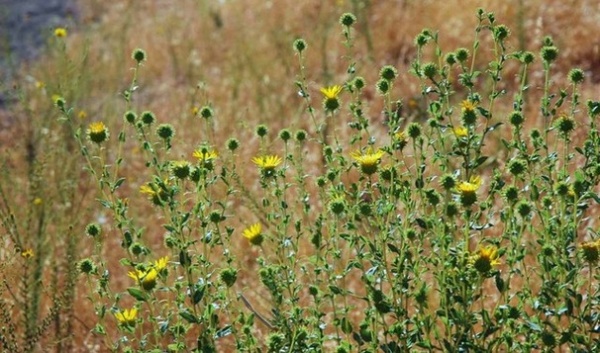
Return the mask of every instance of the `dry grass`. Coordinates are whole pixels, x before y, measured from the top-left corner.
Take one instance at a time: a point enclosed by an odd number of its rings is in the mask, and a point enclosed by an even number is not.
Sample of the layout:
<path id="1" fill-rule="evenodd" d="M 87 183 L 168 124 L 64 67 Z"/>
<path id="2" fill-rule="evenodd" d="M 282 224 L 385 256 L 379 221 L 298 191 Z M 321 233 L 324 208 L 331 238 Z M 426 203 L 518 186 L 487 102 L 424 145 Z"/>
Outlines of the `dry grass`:
<path id="1" fill-rule="evenodd" d="M 344 82 L 347 54 L 337 21 L 341 13 L 351 11 L 358 15 L 357 40 L 354 49 L 358 70 L 369 83 L 375 82 L 381 65 L 395 65 L 401 74 L 394 93 L 398 96 L 420 98 L 419 82 L 407 73 L 415 54 L 413 38 L 425 27 L 438 31 L 443 50 L 449 51 L 472 44 L 476 7 L 495 12 L 498 20 L 512 28 L 511 47 L 538 52 L 542 35 L 551 34 L 562 53 L 556 64 L 554 83 L 564 83 L 569 68 L 582 67 L 589 78 L 582 87 L 582 100 L 597 98 L 600 74 L 600 5 L 595 0 L 471 1 L 452 0 L 396 1 L 203 1 L 179 0 L 175 6 L 172 1 L 82 0 L 83 22 L 70 30 L 66 43 L 66 58 L 55 44 L 39 61 L 24 69 L 23 74 L 34 78 L 17 83 L 27 95 L 10 119 L 13 136 L 3 136 L 3 150 L 13 153 L 10 167 L 23 170 L 28 144 L 42 140 L 40 127 L 49 130 L 54 139 L 68 138 L 63 134 L 56 134 L 61 128 L 52 121 L 50 94 L 59 93 L 88 115 L 82 122 L 105 120 L 112 131 L 118 131 L 125 106 L 120 94 L 130 82 L 132 62 L 129 57 L 134 47 L 144 48 L 149 58 L 142 69 L 133 106 L 139 111 L 152 110 L 160 121 L 173 124 L 180 142 L 171 153 L 172 158 L 188 157 L 199 142 L 209 139 L 222 142 L 217 148 L 224 150 L 225 140 L 233 135 L 242 141 L 237 161 L 241 168 L 250 167 L 250 159 L 260 148 L 253 128 L 260 123 L 268 123 L 273 140 L 281 127 L 312 130 L 293 82 L 299 71 L 297 58 L 292 49 L 292 41 L 301 36 L 309 43 L 306 65 L 311 94 L 317 95 L 319 86 Z M 241 238 L 232 250 L 243 264 L 236 290 L 243 291 L 259 312 L 268 312 L 262 291 L 258 289 L 254 261 L 258 250 L 248 250 Z M 100 341 L 88 332 L 97 319 L 85 298 L 82 282 L 76 303 L 73 352 L 102 351 Z M 156 219 L 150 207 L 132 203 L 146 227 L 149 243 L 161 248 L 163 233 L 160 219 Z M 125 172 L 136 177 L 128 179 L 121 192 L 123 196 L 132 195 L 147 178 L 147 171 L 139 157 L 129 161 Z M 83 200 L 80 206 L 83 224 L 103 216 L 94 202 L 85 174 L 79 187 Z M 213 131 L 203 131 L 191 110 L 208 102 L 215 108 L 216 117 Z M 114 265 L 113 273 L 120 277 L 118 261 L 124 256 L 118 251 L 120 238 L 106 244 L 106 261 Z M 382 120 L 382 107 L 372 83 L 366 91 L 371 98 L 367 115 L 375 121 Z M 244 224 L 253 212 L 242 204 L 227 213 Z M 542 76 L 532 76 L 532 97 L 541 95 Z M 79 243 L 81 258 L 89 253 L 91 245 L 87 239 Z M 46 82 L 45 92 L 32 88 L 36 80 Z M 313 152 L 308 158 L 318 165 L 320 156 Z M 104 235 L 110 240 L 114 230 L 107 227 Z M 490 53 L 482 52 L 479 60 L 484 63 Z M 514 88 L 518 83 L 507 81 L 503 85 Z M 508 112 L 511 97 L 507 97 L 504 109 Z M 116 285 L 125 287 L 125 275 Z M 130 146 L 132 156 L 141 152 Z M 268 332 L 263 326 L 259 334 Z"/>

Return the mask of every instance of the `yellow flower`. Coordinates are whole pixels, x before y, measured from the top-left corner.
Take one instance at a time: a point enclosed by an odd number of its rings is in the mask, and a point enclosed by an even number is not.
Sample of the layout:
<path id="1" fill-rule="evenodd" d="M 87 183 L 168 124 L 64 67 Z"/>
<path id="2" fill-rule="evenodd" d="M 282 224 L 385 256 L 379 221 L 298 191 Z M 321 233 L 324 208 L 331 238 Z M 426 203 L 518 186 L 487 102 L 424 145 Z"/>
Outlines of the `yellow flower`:
<path id="1" fill-rule="evenodd" d="M 463 181 L 456 186 L 456 188 L 460 193 L 460 200 L 463 206 L 471 206 L 477 200 L 476 191 L 481 187 L 482 181 L 479 176 L 471 176 L 470 181 Z"/>
<path id="2" fill-rule="evenodd" d="M 163 257 L 155 261 L 154 266 L 155 270 L 160 273 L 161 271 L 167 267 L 169 259 L 169 257 Z"/>
<path id="3" fill-rule="evenodd" d="M 135 325 L 136 321 L 137 313 L 137 309 L 135 308 L 131 308 L 133 309 L 127 309 L 123 311 L 119 311 L 114 314 L 115 317 L 119 323 L 119 325 L 127 326 L 131 327 Z"/>
<path id="4" fill-rule="evenodd" d="M 600 241 L 596 240 L 598 241 L 586 242 L 581 244 L 581 248 L 584 260 L 588 262 L 591 265 L 596 264 L 600 258 Z"/>
<path id="5" fill-rule="evenodd" d="M 213 150 L 202 150 L 198 149 L 193 152 L 193 157 L 194 157 L 201 161 L 206 162 L 210 161 L 217 158 L 218 156 L 217 152 Z"/>
<path id="6" fill-rule="evenodd" d="M 93 142 L 99 144 L 107 140 L 109 136 L 109 134 L 108 130 L 104 124 L 103 122 L 94 122 L 89 125 L 89 126 L 87 130 L 87 134 L 89 139 Z"/>
<path id="7" fill-rule="evenodd" d="M 470 180 L 468 182 L 466 181 L 461 182 L 457 187 L 458 191 L 462 193 L 473 193 L 477 191 L 480 187 L 482 183 L 481 177 L 477 176 L 471 176 Z"/>
<path id="8" fill-rule="evenodd" d="M 54 36 L 59 38 L 63 38 L 67 36 L 67 31 L 66 29 L 62 27 L 59 27 L 54 30 Z"/>
<path id="9" fill-rule="evenodd" d="M 157 270 L 154 268 L 150 268 L 149 270 L 143 271 L 136 269 L 135 272 L 131 271 L 128 274 L 129 277 L 137 281 L 140 286 L 144 289 L 148 291 L 153 290 L 156 285 L 156 281 L 158 274 Z"/>
<path id="10" fill-rule="evenodd" d="M 248 239 L 251 244 L 256 245 L 261 245 L 263 241 L 262 228 L 262 227 L 260 223 L 256 223 L 247 228 L 243 231 L 243 236 Z"/>
<path id="11" fill-rule="evenodd" d="M 274 155 L 263 155 L 265 156 L 260 156 L 252 158 L 252 162 L 258 166 L 262 170 L 263 176 L 267 177 L 272 176 L 276 167 L 282 163 L 282 159 L 278 156 Z"/>
<path id="12" fill-rule="evenodd" d="M 87 118 L 87 114 L 84 110 L 80 110 L 77 116 L 78 116 L 79 119 L 83 120 Z"/>
<path id="13" fill-rule="evenodd" d="M 39 81 L 39 80 L 35 82 L 35 87 L 38 89 L 44 89 L 46 85 L 45 84 L 43 81 Z"/>
<path id="14" fill-rule="evenodd" d="M 368 148 L 366 152 L 356 151 L 351 153 L 351 157 L 357 161 L 360 166 L 363 173 L 370 175 L 376 172 L 380 159 L 384 156 L 385 152 L 379 148 L 377 151 L 373 151 L 372 148 Z"/>
<path id="15" fill-rule="evenodd" d="M 43 199 L 38 197 L 34 199 L 33 202 L 34 205 L 37 206 L 41 205 L 43 203 Z"/>
<path id="16" fill-rule="evenodd" d="M 34 253 L 32 249 L 31 248 L 27 248 L 29 249 L 24 250 L 21 252 L 21 256 L 26 259 L 34 257 Z"/>
<path id="17" fill-rule="evenodd" d="M 333 86 L 320 88 L 320 92 L 325 96 L 326 99 L 336 99 L 343 89 L 342 86 L 336 85 Z"/>
<path id="18" fill-rule="evenodd" d="M 471 265 L 479 272 L 483 274 L 487 273 L 495 266 L 500 265 L 498 250 L 495 246 L 489 246 L 484 248 L 479 248 L 479 250 L 471 256 L 469 261 Z"/>
<path id="19" fill-rule="evenodd" d="M 468 135 L 468 129 L 465 127 L 463 126 L 453 127 L 453 131 L 456 137 L 459 138 L 467 137 Z"/>
<path id="20" fill-rule="evenodd" d="M 476 108 L 476 103 L 472 102 L 469 100 L 463 100 L 461 103 L 461 107 L 463 112 L 473 112 Z"/>

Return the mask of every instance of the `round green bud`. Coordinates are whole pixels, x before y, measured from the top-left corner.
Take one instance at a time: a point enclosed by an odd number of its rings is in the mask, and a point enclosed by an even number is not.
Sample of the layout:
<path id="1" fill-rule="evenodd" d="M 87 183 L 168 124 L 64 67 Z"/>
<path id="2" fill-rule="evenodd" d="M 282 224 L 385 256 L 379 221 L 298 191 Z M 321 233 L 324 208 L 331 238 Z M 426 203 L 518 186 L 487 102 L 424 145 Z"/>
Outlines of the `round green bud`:
<path id="1" fill-rule="evenodd" d="M 383 95 L 389 93 L 390 87 L 390 82 L 387 80 L 383 79 L 379 79 L 376 84 L 376 88 L 379 93 Z"/>
<path id="2" fill-rule="evenodd" d="M 78 267 L 80 272 L 86 274 L 92 274 L 96 272 L 96 266 L 94 262 L 90 259 L 83 259 L 83 260 L 79 262 Z"/>
<path id="3" fill-rule="evenodd" d="M 554 44 L 553 40 L 551 36 L 546 36 L 543 38 L 542 45 L 545 46 L 553 46 Z"/>
<path id="4" fill-rule="evenodd" d="M 169 124 L 162 124 L 157 127 L 156 132 L 156 133 L 159 137 L 160 138 L 164 140 L 169 140 L 174 136 L 175 132 L 173 126 Z"/>
<path id="5" fill-rule="evenodd" d="M 433 63 L 427 63 L 423 66 L 422 71 L 423 75 L 430 79 L 432 79 L 436 76 L 438 71 L 436 65 Z"/>
<path id="6" fill-rule="evenodd" d="M 155 122 L 156 119 L 154 113 L 153 113 L 149 111 L 145 111 L 141 113 L 141 119 L 142 123 L 146 125 L 150 125 Z"/>
<path id="7" fill-rule="evenodd" d="M 215 211 L 211 211 L 209 215 L 209 220 L 213 223 L 217 224 L 224 220 L 226 218 L 220 213 L 222 212 Z"/>
<path id="8" fill-rule="evenodd" d="M 524 160 L 520 159 L 512 159 L 508 164 L 508 168 L 509 172 L 515 176 L 517 176 L 523 174 L 527 169 L 527 164 Z"/>
<path id="9" fill-rule="evenodd" d="M 295 50 L 300 53 L 304 51 L 307 47 L 307 45 L 304 39 L 300 38 L 299 38 L 295 40 L 293 44 L 294 50 Z"/>
<path id="10" fill-rule="evenodd" d="M 331 212 L 337 215 L 341 214 L 345 211 L 346 207 L 344 200 L 340 198 L 339 198 L 332 200 L 329 205 L 329 208 Z"/>
<path id="11" fill-rule="evenodd" d="M 185 161 L 181 160 L 183 161 L 175 161 L 171 163 L 171 173 L 177 178 L 181 180 L 185 179 L 186 178 L 190 175 L 191 170 L 191 166 L 189 162 Z"/>
<path id="12" fill-rule="evenodd" d="M 394 80 L 398 75 L 398 72 L 396 68 L 391 65 L 386 65 L 381 68 L 381 69 L 379 74 L 381 78 L 390 81 Z"/>
<path id="13" fill-rule="evenodd" d="M 422 33 L 421 33 L 417 35 L 415 39 L 415 43 L 418 47 L 422 47 L 426 45 L 428 43 L 429 39 L 430 38 L 426 35 Z"/>
<path id="14" fill-rule="evenodd" d="M 147 56 L 145 51 L 143 49 L 137 48 L 132 52 L 132 59 L 135 60 L 138 64 L 146 60 Z"/>
<path id="15" fill-rule="evenodd" d="M 533 128 L 530 133 L 530 137 L 535 140 L 540 138 L 541 136 L 541 132 L 537 129 Z"/>
<path id="16" fill-rule="evenodd" d="M 380 94 L 384 95 L 388 93 L 390 89 L 390 82 L 384 79 L 380 79 L 379 81 L 378 79 L 376 86 L 377 90 Z"/>
<path id="17" fill-rule="evenodd" d="M 199 111 L 199 115 L 203 118 L 206 119 L 210 119 L 212 116 L 213 118 L 214 113 L 211 107 L 207 106 L 203 106 Z"/>
<path id="18" fill-rule="evenodd" d="M 164 239 L 164 245 L 168 248 L 172 249 L 173 248 L 177 245 L 177 240 L 173 236 L 167 235 Z"/>
<path id="19" fill-rule="evenodd" d="M 448 53 L 447 55 L 446 53 L 444 60 L 447 64 L 451 66 L 457 63 L 456 53 Z"/>
<path id="20" fill-rule="evenodd" d="M 414 229 L 410 228 L 406 230 L 404 234 L 405 238 L 411 241 L 412 241 L 417 238 L 417 233 Z"/>
<path id="21" fill-rule="evenodd" d="M 532 207 L 530 203 L 526 201 L 522 200 L 524 201 L 520 201 L 517 205 L 517 211 L 520 216 L 524 218 L 525 218 L 530 215 L 530 214 L 532 211 Z"/>
<path id="22" fill-rule="evenodd" d="M 127 111 L 124 115 L 124 119 L 127 123 L 134 124 L 137 118 L 137 114 L 133 111 Z"/>
<path id="23" fill-rule="evenodd" d="M 450 202 L 446 205 L 445 212 L 446 216 L 451 217 L 449 218 L 455 217 L 458 213 L 459 211 L 457 206 L 456 203 L 452 202 Z"/>
<path id="24" fill-rule="evenodd" d="M 345 13 L 343 14 L 342 14 L 339 20 L 340 24 L 341 24 L 344 26 L 349 27 L 356 23 L 357 19 L 355 15 L 351 13 Z"/>
<path id="25" fill-rule="evenodd" d="M 144 246 L 141 244 L 137 242 L 135 242 L 130 246 L 130 250 L 133 255 L 137 256 L 141 255 L 144 251 Z"/>
<path id="26" fill-rule="evenodd" d="M 450 190 L 453 189 L 456 185 L 456 180 L 453 175 L 449 174 L 446 174 L 442 176 L 440 183 L 442 187 L 446 190 Z"/>
<path id="27" fill-rule="evenodd" d="M 502 24 L 495 27 L 494 26 L 493 32 L 494 36 L 497 41 L 502 41 L 506 39 L 509 36 L 510 32 L 507 26 L 506 26 Z"/>
<path id="28" fill-rule="evenodd" d="M 365 79 L 362 77 L 358 76 L 354 78 L 353 83 L 354 87 L 358 90 L 360 90 L 364 87 L 366 83 L 365 84 Z"/>
<path id="29" fill-rule="evenodd" d="M 305 130 L 301 129 L 297 131 L 296 130 L 295 138 L 297 142 L 301 142 L 305 141 L 307 137 L 307 133 Z"/>
<path id="30" fill-rule="evenodd" d="M 588 100 L 586 103 L 586 104 L 588 108 L 588 113 L 591 117 L 595 117 L 599 115 L 600 113 L 600 101 L 596 101 Z"/>
<path id="31" fill-rule="evenodd" d="M 265 137 L 268 133 L 268 128 L 266 125 L 262 124 L 261 124 L 257 126 L 255 131 L 256 135 L 260 137 L 261 138 Z"/>
<path id="32" fill-rule="evenodd" d="M 100 235 L 101 233 L 101 228 L 99 224 L 95 223 L 91 223 L 86 226 L 86 234 L 91 237 L 96 237 Z"/>
<path id="33" fill-rule="evenodd" d="M 575 128 L 575 122 L 572 118 L 564 116 L 563 116 L 556 120 L 556 121 L 554 125 L 559 131 L 562 135 L 567 135 L 571 133 Z"/>
<path id="34" fill-rule="evenodd" d="M 548 331 L 543 331 L 541 335 L 541 339 L 543 344 L 548 347 L 552 347 L 556 346 L 557 342 L 556 336 L 550 332 Z"/>
<path id="35" fill-rule="evenodd" d="M 464 126 L 471 126 L 475 124 L 477 120 L 477 115 L 475 110 L 473 109 L 463 109 L 461 117 L 462 122 Z"/>
<path id="36" fill-rule="evenodd" d="M 514 111 L 510 114 L 509 119 L 509 121 L 513 126 L 518 127 L 522 125 L 524 121 L 524 117 L 523 116 L 520 112 L 516 111 Z"/>
<path id="37" fill-rule="evenodd" d="M 325 156 L 330 157 L 333 155 L 333 148 L 330 146 L 328 145 L 324 147 L 323 152 Z"/>
<path id="38" fill-rule="evenodd" d="M 541 51 L 540 55 L 545 62 L 550 63 L 556 60 L 558 56 L 558 50 L 556 47 L 552 46 L 546 46 L 541 49 Z"/>
<path id="39" fill-rule="evenodd" d="M 200 180 L 202 174 L 201 172 L 201 168 L 199 167 L 192 167 L 190 174 L 190 180 L 194 182 L 194 183 L 198 183 Z M 210 166 L 213 164 L 208 162 L 207 161 L 206 165 Z"/>
<path id="40" fill-rule="evenodd" d="M 567 183 L 563 182 L 559 182 L 555 187 L 555 191 L 558 195 L 563 196 L 564 196 L 568 195 L 569 191 L 569 186 Z"/>
<path id="41" fill-rule="evenodd" d="M 339 108 L 340 107 L 340 103 L 338 99 L 339 98 L 325 98 L 323 102 L 323 106 L 326 111 L 332 112 Z"/>
<path id="42" fill-rule="evenodd" d="M 279 133 L 279 137 L 285 142 L 289 141 L 291 138 L 291 133 L 289 129 L 282 129 Z"/>
<path id="43" fill-rule="evenodd" d="M 364 216 L 368 216 L 372 215 L 372 207 L 370 204 L 366 203 L 362 203 L 359 208 L 360 212 L 360 214 Z"/>
<path id="44" fill-rule="evenodd" d="M 414 139 L 418 138 L 421 134 L 421 125 L 415 122 L 412 122 L 407 128 L 407 130 L 408 136 Z"/>
<path id="45" fill-rule="evenodd" d="M 321 176 L 317 178 L 316 181 L 317 186 L 321 188 L 325 186 L 326 184 L 327 179 Z"/>
<path id="46" fill-rule="evenodd" d="M 456 58 L 459 62 L 464 62 L 468 59 L 469 53 L 469 51 L 465 48 L 458 48 L 455 54 Z"/>
<path id="47" fill-rule="evenodd" d="M 574 84 L 580 84 L 583 82 L 584 78 L 584 73 L 582 69 L 578 68 L 573 68 L 569 73 L 569 80 Z"/>
<path id="48" fill-rule="evenodd" d="M 338 174 L 337 173 L 335 170 L 328 170 L 326 174 L 326 178 L 330 181 L 334 181 L 336 178 Z"/>
<path id="49" fill-rule="evenodd" d="M 434 189 L 429 189 L 425 190 L 425 195 L 429 203 L 433 206 L 435 206 L 439 203 L 441 199 L 441 195 Z"/>
<path id="50" fill-rule="evenodd" d="M 230 151 L 235 151 L 239 146 L 240 145 L 239 140 L 238 140 L 235 138 L 229 138 L 226 143 L 227 147 Z"/>
<path id="51" fill-rule="evenodd" d="M 553 198 L 549 196 L 544 196 L 542 200 L 542 203 L 545 208 L 550 208 L 552 207 L 554 203 L 554 199 Z"/>
<path id="52" fill-rule="evenodd" d="M 527 51 L 523 53 L 522 58 L 522 62 L 526 64 L 531 64 L 535 60 L 535 56 L 534 53 Z"/>
<path id="53" fill-rule="evenodd" d="M 519 195 L 519 191 L 518 188 L 512 185 L 510 186 L 508 186 L 504 191 L 504 197 L 508 202 L 512 204 L 512 203 L 516 202 L 517 199 Z"/>
<path id="54" fill-rule="evenodd" d="M 237 279 L 237 275 L 238 273 L 236 269 L 232 268 L 226 268 L 221 271 L 219 275 L 220 279 L 226 286 L 227 287 L 232 287 L 235 283 Z"/>

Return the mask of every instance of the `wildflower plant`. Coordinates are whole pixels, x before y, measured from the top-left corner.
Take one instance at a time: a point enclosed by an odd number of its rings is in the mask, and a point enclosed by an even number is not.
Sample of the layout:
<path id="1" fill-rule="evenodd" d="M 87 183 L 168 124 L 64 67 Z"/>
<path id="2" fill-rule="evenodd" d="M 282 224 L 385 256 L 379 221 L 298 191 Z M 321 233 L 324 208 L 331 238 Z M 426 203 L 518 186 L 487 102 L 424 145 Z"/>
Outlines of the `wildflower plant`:
<path id="1" fill-rule="evenodd" d="M 546 38 L 539 54 L 510 50 L 511 31 L 490 12 L 479 10 L 472 47 L 443 52 L 443 34 L 426 28 L 415 37 L 415 56 L 407 73 L 390 64 L 377 68 L 354 57 L 355 35 L 370 35 L 356 30 L 362 18 L 346 12 L 340 19 L 346 69 L 335 77 L 337 84 L 322 83 L 313 88 L 305 62 L 312 49 L 304 39 L 295 40 L 292 47 L 299 64 L 295 85 L 307 125 L 291 122 L 289 126 L 257 125 L 253 139 L 215 139 L 214 132 L 222 121 L 221 108 L 209 101 L 190 104 L 200 140 L 186 142 L 170 120 L 137 102 L 138 78 L 152 59 L 141 48 L 132 52 L 132 80 L 122 95 L 123 110 L 118 125 L 100 121 L 86 125 L 75 119 L 71 101 L 57 96 L 52 102 L 76 142 L 89 175 L 96 184 L 99 206 L 110 214 L 110 228 L 93 222 L 81 228 L 95 250 L 77 263 L 98 320 L 93 329 L 108 350 L 217 352 L 225 350 L 283 352 L 536 351 L 568 350 L 593 351 L 600 349 L 598 246 L 599 233 L 592 213 L 600 201 L 597 190 L 600 177 L 599 101 L 582 102 L 579 92 L 586 73 L 578 69 L 569 72 L 567 89 L 558 88 L 551 82 L 553 63 L 561 58 L 552 38 Z M 426 121 L 411 119 L 396 88 L 411 74 L 420 87 Z M 126 168 L 130 147 L 135 145 L 146 169 L 133 175 Z M 541 61 L 541 86 L 538 95 L 528 87 L 536 59 Z M 383 123 L 375 122 L 368 109 L 374 99 L 383 110 Z M 119 264 L 108 264 L 103 255 L 107 248 L 120 254 Z M 39 251 L 35 248 L 31 257 L 25 249 L 18 261 L 34 261 Z M 153 244 L 147 234 L 162 233 L 162 244 Z M 516 85 L 502 84 L 516 71 Z M 155 223 L 144 222 L 143 213 L 152 213 Z M 491 52 L 489 62 L 481 63 L 478 56 Z"/>

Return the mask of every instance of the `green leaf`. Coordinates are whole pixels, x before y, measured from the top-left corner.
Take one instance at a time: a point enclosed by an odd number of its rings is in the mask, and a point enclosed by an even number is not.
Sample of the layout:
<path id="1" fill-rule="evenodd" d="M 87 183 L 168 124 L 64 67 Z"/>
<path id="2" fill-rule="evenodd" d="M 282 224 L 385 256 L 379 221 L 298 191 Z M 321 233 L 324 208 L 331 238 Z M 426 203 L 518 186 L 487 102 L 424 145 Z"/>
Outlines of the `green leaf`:
<path id="1" fill-rule="evenodd" d="M 132 296 L 137 300 L 140 301 L 147 301 L 147 297 L 145 293 L 141 290 L 137 288 L 136 288 L 131 287 L 127 289 L 128 293 Z"/>
<path id="2" fill-rule="evenodd" d="M 121 178 L 116 181 L 111 189 L 111 191 L 114 191 L 120 187 L 126 179 L 127 178 Z"/>
<path id="3" fill-rule="evenodd" d="M 199 323 L 199 322 L 198 318 L 188 311 L 187 310 L 183 310 L 179 312 L 179 315 L 184 319 L 190 323 Z"/>
<path id="4" fill-rule="evenodd" d="M 226 326 L 220 329 L 215 333 L 214 338 L 217 339 L 230 335 L 232 333 L 232 329 L 230 325 L 226 325 Z"/>

